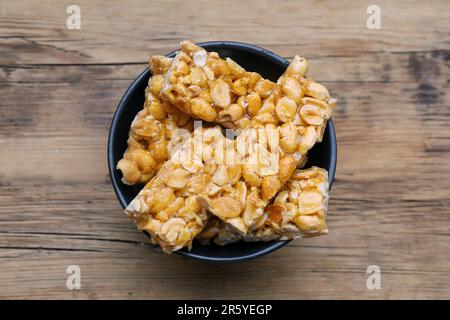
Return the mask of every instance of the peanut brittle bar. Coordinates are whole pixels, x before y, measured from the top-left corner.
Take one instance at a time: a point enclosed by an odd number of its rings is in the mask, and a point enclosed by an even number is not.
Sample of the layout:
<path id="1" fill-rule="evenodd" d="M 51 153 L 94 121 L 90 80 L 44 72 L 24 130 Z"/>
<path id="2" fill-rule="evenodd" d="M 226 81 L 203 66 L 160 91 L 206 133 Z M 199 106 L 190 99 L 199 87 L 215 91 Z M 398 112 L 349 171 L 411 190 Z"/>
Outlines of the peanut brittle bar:
<path id="1" fill-rule="evenodd" d="M 166 101 L 159 99 L 159 93 L 163 84 L 163 75 L 168 69 L 171 63 L 171 59 L 161 56 L 154 56 L 149 60 L 149 64 L 152 71 L 153 75 L 149 80 L 148 86 L 145 91 L 145 100 L 143 109 L 137 114 L 131 125 L 128 142 L 128 146 L 122 158 L 117 165 L 117 169 L 121 171 L 123 175 L 122 181 L 126 184 L 145 183 L 149 181 L 161 167 L 168 158 L 172 136 L 178 129 L 184 129 L 192 132 L 193 128 L 193 121 L 192 117 L 181 111 Z"/>
<path id="2" fill-rule="evenodd" d="M 215 52 L 209 52 L 189 41 L 184 41 L 180 44 L 181 50 L 172 61 L 168 70 L 164 75 L 164 84 L 160 96 L 188 114 L 208 122 L 214 122 L 226 128 L 238 128 L 257 127 L 267 124 L 272 124 L 278 127 L 291 123 L 297 126 L 314 126 L 320 139 L 322 130 L 336 103 L 335 99 L 331 97 L 326 87 L 310 79 L 304 78 L 309 65 L 303 57 L 295 56 L 285 72 L 276 83 L 264 78 L 256 72 L 249 72 L 229 58 L 223 59 Z"/>
<path id="3" fill-rule="evenodd" d="M 195 130 L 193 135 L 179 142 L 173 146 L 170 159 L 165 162 L 157 173 L 138 194 L 125 210 L 127 216 L 136 223 L 139 229 L 149 232 L 153 243 L 159 244 L 166 254 L 186 246 L 190 247 L 193 239 L 204 228 L 209 216 L 206 210 L 197 199 L 199 194 L 220 195 L 226 190 L 232 191 L 234 197 L 244 200 L 242 196 L 242 187 L 234 185 L 240 176 L 240 166 L 228 167 L 217 165 L 214 159 L 217 151 L 223 148 L 226 143 L 220 127 L 208 128 L 199 127 Z M 213 181 L 223 180 L 223 187 L 219 187 Z M 199 137 L 203 141 L 196 142 Z"/>
<path id="4" fill-rule="evenodd" d="M 296 170 L 288 182 L 280 191 L 272 202 L 265 210 L 265 221 L 256 229 L 244 236 L 229 225 L 212 220 L 198 236 L 199 239 L 203 244 L 213 240 L 216 244 L 223 245 L 241 240 L 250 242 L 257 241 L 286 240 L 311 237 L 329 233 L 326 223 L 326 214 L 328 202 L 328 194 L 329 190 L 328 181 L 328 175 L 326 170 L 317 167 L 313 167 L 305 170 Z"/>

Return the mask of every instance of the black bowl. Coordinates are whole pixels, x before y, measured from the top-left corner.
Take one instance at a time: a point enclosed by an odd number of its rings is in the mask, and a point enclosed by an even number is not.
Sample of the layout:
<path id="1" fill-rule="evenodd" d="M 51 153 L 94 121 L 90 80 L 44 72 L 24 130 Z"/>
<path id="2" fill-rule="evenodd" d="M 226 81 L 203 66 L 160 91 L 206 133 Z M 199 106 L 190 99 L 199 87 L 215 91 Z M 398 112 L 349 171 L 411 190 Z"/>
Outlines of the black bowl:
<path id="1" fill-rule="evenodd" d="M 108 160 L 109 172 L 114 189 L 122 207 L 126 207 L 137 194 L 143 186 L 142 185 L 128 186 L 121 182 L 121 173 L 115 168 L 127 147 L 127 142 L 130 125 L 135 116 L 142 108 L 144 101 L 144 92 L 151 74 L 147 67 L 130 86 L 121 100 L 112 120 L 109 134 L 108 149 Z M 221 57 L 229 57 L 249 71 L 256 71 L 266 78 L 275 81 L 280 77 L 290 63 L 283 58 L 262 48 L 243 43 L 223 41 L 199 43 L 199 45 L 210 51 L 217 51 Z M 290 241 L 279 241 L 247 243 L 242 241 L 222 247 L 215 245 L 204 246 L 194 243 L 192 250 L 183 249 L 176 252 L 181 255 L 201 260 L 221 262 L 232 261 L 240 261 L 263 256 L 287 244 Z M 337 156 L 336 138 L 332 120 L 330 119 L 324 134 L 323 141 L 315 145 L 308 155 L 308 161 L 305 167 L 317 166 L 326 169 L 329 174 L 330 188 L 334 178 Z M 171 52 L 167 57 L 173 57 L 177 52 Z"/>

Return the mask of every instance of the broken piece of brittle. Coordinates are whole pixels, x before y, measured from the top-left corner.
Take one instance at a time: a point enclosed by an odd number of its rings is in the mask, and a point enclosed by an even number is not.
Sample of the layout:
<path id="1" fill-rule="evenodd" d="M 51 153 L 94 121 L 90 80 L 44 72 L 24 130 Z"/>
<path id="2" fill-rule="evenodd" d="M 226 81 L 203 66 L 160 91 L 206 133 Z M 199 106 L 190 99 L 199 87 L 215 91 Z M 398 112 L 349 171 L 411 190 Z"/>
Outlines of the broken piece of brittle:
<path id="1" fill-rule="evenodd" d="M 183 129 L 192 132 L 193 128 L 193 121 L 192 117 L 181 111 L 166 101 L 159 99 L 159 93 L 163 84 L 163 73 L 167 72 L 172 60 L 162 56 L 154 56 L 149 60 L 150 68 L 153 74 L 148 83 L 148 86 L 145 91 L 145 100 L 143 109 L 137 114 L 131 125 L 128 141 L 128 146 L 122 158 L 117 165 L 117 169 L 121 171 L 123 175 L 122 181 L 126 184 L 146 183 L 153 177 L 167 159 L 170 151 L 170 142 L 174 133 L 179 129 Z"/>
<path id="2" fill-rule="evenodd" d="M 313 167 L 305 170 L 297 170 L 271 203 L 265 210 L 264 218 L 260 225 L 246 235 L 242 235 L 229 225 L 218 221 L 211 221 L 198 236 L 199 241 L 203 243 L 207 243 L 212 240 L 217 244 L 223 245 L 241 240 L 252 242 L 257 241 L 287 240 L 317 236 L 328 233 L 326 222 L 326 215 L 328 200 L 329 185 L 328 184 L 328 174 L 326 170 L 317 167 Z"/>
<path id="3" fill-rule="evenodd" d="M 237 128 L 241 129 L 269 124 L 279 127 L 291 123 L 297 126 L 313 126 L 319 138 L 336 102 L 330 95 L 326 87 L 310 79 L 304 78 L 308 68 L 307 60 L 296 55 L 284 73 L 276 83 L 264 78 L 256 72 L 249 72 L 229 58 L 223 59 L 215 52 L 209 52 L 189 41 L 184 41 L 180 44 L 181 50 L 172 61 L 170 66 L 164 74 L 164 84 L 160 94 L 162 98 L 188 114 L 208 122 L 214 122 L 226 128 Z M 299 142 L 294 139 L 294 147 Z"/>
<path id="4" fill-rule="evenodd" d="M 222 133 L 220 127 L 206 128 L 199 127 L 189 136 L 182 136 L 182 140 L 175 144 L 171 150 L 170 159 L 165 162 L 156 174 L 125 210 L 127 214 L 137 225 L 139 229 L 147 231 L 151 236 L 153 242 L 159 244 L 167 254 L 186 246 L 190 247 L 193 239 L 204 227 L 208 219 L 206 208 L 198 201 L 198 195 L 204 195 L 213 198 L 229 194 L 231 201 L 231 209 L 235 210 L 234 206 L 238 206 L 238 213 L 245 204 L 245 185 L 239 181 L 241 175 L 239 166 L 227 166 L 218 163 L 216 158 L 227 144 L 226 139 Z"/>

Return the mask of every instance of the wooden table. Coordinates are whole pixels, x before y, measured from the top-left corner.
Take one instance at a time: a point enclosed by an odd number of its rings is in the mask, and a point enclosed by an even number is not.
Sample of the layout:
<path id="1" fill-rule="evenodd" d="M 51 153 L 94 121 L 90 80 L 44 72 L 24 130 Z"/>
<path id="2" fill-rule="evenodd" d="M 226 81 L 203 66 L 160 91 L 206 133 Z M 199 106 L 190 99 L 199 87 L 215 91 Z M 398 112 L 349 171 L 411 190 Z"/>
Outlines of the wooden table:
<path id="1" fill-rule="evenodd" d="M 81 30 L 68 30 L 66 8 L 75 1 L 1 1 L 0 15 L 0 298 L 274 298 L 315 299 L 450 298 L 450 72 L 450 5 L 448 1 L 280 1 L 142 1 L 136 0 L 107 2 L 75 0 L 81 9 Z M 286 57 L 301 54 L 309 59 L 312 77 L 328 86 L 339 101 L 333 116 L 338 138 L 338 167 L 330 201 L 329 236 L 293 242 L 273 254 L 246 263 L 208 264 L 176 256 L 166 256 L 150 248 L 145 239 L 124 216 L 111 186 L 107 168 L 106 148 L 109 125 L 117 104 L 130 83 L 145 68 L 148 55 L 166 53 L 175 49 L 182 38 L 196 41 L 233 40 L 259 45 Z M 366 25 L 367 7 L 376 3 L 381 9 L 381 29 L 369 30 Z M 81 290 L 68 290 L 66 269 L 70 264 L 81 267 Z M 381 269 L 381 289 L 367 289 L 368 265 L 378 265 Z"/>

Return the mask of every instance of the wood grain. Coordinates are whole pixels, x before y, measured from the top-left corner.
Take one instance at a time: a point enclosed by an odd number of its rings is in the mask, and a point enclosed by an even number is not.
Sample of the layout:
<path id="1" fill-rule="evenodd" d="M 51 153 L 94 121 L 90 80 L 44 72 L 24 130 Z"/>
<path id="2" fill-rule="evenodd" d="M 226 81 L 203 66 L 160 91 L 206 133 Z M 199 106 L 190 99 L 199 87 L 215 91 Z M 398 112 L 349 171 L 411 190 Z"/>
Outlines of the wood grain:
<path id="1" fill-rule="evenodd" d="M 0 298 L 91 298 L 275 298 L 308 299 L 322 298 L 369 299 L 450 298 L 450 93 L 448 87 L 450 58 L 449 5 L 447 1 L 410 2 L 378 1 L 382 14 L 382 30 L 366 29 L 366 8 L 372 1 L 237 1 L 233 4 L 228 1 L 112 1 L 105 5 L 98 1 L 76 1 L 82 11 L 82 30 L 66 30 L 66 8 L 72 1 L 38 1 L 15 1 L 2 3 L 0 10 L 0 264 Z M 123 215 L 109 180 L 106 159 L 107 134 L 113 113 L 124 91 L 145 66 L 148 55 L 175 50 L 180 40 L 236 40 L 260 45 L 287 57 L 300 53 L 309 59 L 313 77 L 327 85 L 339 101 L 333 117 L 338 137 L 338 167 L 330 201 L 329 222 L 330 234 L 325 237 L 294 242 L 269 256 L 243 263 L 207 264 L 173 255 L 166 256 L 151 248 Z M 73 264 L 79 265 L 82 272 L 82 290 L 66 290 L 66 267 Z M 382 290 L 368 290 L 366 268 L 372 264 L 380 265 L 382 275 Z"/>

